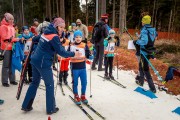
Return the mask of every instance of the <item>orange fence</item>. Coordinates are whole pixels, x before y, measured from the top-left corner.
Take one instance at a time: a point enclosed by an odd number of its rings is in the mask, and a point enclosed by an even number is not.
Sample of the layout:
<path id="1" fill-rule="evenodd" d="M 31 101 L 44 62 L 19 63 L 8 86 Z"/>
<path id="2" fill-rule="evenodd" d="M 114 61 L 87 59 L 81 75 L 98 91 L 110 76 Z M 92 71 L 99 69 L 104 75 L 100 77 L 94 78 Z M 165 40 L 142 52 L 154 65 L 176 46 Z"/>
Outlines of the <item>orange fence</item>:
<path id="1" fill-rule="evenodd" d="M 158 39 L 168 39 L 178 41 L 180 41 L 180 33 L 174 33 L 162 32 L 158 32 Z M 133 35 L 135 35 L 136 32 L 139 32 L 139 30 L 132 29 L 128 29 L 128 32 Z M 92 32 L 93 28 L 93 26 L 88 26 L 88 31 L 91 32 Z M 119 28 L 113 28 L 117 33 L 119 30 Z"/>

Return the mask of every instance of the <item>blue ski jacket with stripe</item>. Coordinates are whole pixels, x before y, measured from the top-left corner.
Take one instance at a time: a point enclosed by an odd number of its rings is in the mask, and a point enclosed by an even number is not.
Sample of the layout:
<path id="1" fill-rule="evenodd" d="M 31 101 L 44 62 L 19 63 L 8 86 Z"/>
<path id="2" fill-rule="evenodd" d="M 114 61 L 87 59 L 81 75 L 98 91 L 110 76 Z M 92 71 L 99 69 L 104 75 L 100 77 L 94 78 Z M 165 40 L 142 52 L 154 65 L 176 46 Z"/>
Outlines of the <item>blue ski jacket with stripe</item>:
<path id="1" fill-rule="evenodd" d="M 75 53 L 73 52 L 66 51 L 60 42 L 59 36 L 58 35 L 58 31 L 53 26 L 53 24 L 51 24 L 45 29 L 44 34 L 42 34 L 39 40 L 38 46 L 37 46 L 36 50 L 32 53 L 31 60 L 31 64 L 32 64 L 39 68 L 50 68 L 52 66 L 54 54 L 56 54 L 56 53 L 63 57 L 74 57 Z"/>

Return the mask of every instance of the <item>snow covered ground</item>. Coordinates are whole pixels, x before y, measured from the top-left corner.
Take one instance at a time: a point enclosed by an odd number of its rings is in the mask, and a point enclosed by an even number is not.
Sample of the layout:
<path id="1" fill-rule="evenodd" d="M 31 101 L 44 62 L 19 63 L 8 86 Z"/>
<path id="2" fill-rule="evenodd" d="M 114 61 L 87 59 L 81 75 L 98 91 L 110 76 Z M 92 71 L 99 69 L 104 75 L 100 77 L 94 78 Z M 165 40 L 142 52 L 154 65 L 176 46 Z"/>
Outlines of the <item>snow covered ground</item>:
<path id="1" fill-rule="evenodd" d="M 127 71 L 119 70 L 119 77 L 118 81 L 128 87 L 125 89 L 115 85 L 108 81 L 102 81 L 104 80 L 96 75 L 104 75 L 104 72 L 92 71 L 92 98 L 90 98 L 90 83 L 89 79 L 90 71 L 89 66 L 87 66 L 88 79 L 87 94 L 87 98 L 90 104 L 95 109 L 101 114 L 106 117 L 107 120 L 180 120 L 180 115 L 170 112 L 180 106 L 180 102 L 176 98 L 180 97 L 180 96 L 173 96 L 169 95 L 164 92 L 159 91 L 158 90 L 156 94 L 158 98 L 156 99 L 151 99 L 141 94 L 134 91 L 137 86 L 134 81 L 135 75 L 132 71 Z M 28 87 L 28 85 L 23 86 L 22 94 L 20 100 L 16 100 L 17 86 L 12 85 L 8 88 L 3 87 L 0 84 L 0 99 L 4 99 L 5 103 L 2 105 L 0 105 L 0 120 L 48 120 L 48 115 L 46 115 L 45 96 L 45 91 L 41 89 L 38 90 L 33 106 L 34 109 L 30 112 L 26 113 L 21 110 L 21 105 Z M 55 114 L 51 115 L 51 120 L 88 120 L 88 117 L 73 103 L 69 97 L 69 95 L 73 95 L 69 89 L 65 86 L 63 86 L 66 95 L 63 96 L 59 85 L 58 87 L 57 85 L 56 100 L 57 106 L 61 109 Z M 83 106 L 92 117 L 96 120 L 102 120 L 100 118 L 85 106 Z M 16 72 L 17 81 L 19 79 L 20 72 Z M 117 72 L 113 71 L 114 77 L 117 78 Z M 68 80 L 71 87 L 70 81 L 71 83 L 71 78 L 69 75 Z M 147 82 L 144 86 L 144 88 L 148 89 Z M 44 84 L 43 79 L 41 82 L 42 86 Z M 57 83 L 57 79 L 55 77 L 55 84 Z M 1 70 L 0 75 L 1 77 Z M 80 86 L 79 89 L 80 92 Z"/>

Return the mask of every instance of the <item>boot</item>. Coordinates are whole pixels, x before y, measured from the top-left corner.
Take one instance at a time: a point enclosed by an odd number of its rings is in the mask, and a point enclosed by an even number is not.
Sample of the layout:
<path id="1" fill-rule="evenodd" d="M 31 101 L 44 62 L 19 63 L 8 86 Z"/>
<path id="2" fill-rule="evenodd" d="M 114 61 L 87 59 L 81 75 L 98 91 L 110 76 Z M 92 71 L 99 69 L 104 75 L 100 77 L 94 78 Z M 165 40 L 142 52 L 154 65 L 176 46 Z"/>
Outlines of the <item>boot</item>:
<path id="1" fill-rule="evenodd" d="M 57 106 L 53 112 L 47 112 L 48 115 L 52 115 L 52 114 L 57 112 L 58 110 L 59 112 L 59 108 Z"/>
<path id="2" fill-rule="evenodd" d="M 64 84 L 67 85 L 68 84 L 67 79 L 68 75 L 68 71 L 64 71 L 64 77 L 63 75 Z"/>
<path id="3" fill-rule="evenodd" d="M 81 95 L 81 101 L 85 104 L 89 103 L 88 102 L 88 101 L 85 96 L 86 95 Z"/>
<path id="4" fill-rule="evenodd" d="M 113 73 L 109 73 L 109 76 L 111 80 L 115 80 L 113 75 L 111 74 Z"/>
<path id="5" fill-rule="evenodd" d="M 59 85 L 62 85 L 62 81 L 64 73 L 63 71 L 60 71 L 59 76 Z"/>
<path id="6" fill-rule="evenodd" d="M 80 99 L 78 94 L 75 94 L 74 97 L 75 103 L 78 105 L 82 104 L 81 103 L 81 99 Z"/>
<path id="7" fill-rule="evenodd" d="M 156 93 L 156 89 L 153 82 L 151 75 L 149 71 L 146 71 L 144 72 L 148 83 L 149 87 L 152 92 Z"/>
<path id="8" fill-rule="evenodd" d="M 109 78 L 108 73 L 105 73 L 104 76 L 105 79 L 110 80 L 110 76 Z"/>
<path id="9" fill-rule="evenodd" d="M 136 84 L 137 84 L 141 86 L 143 86 L 143 82 L 140 82 L 143 80 L 139 80 L 142 78 L 138 75 L 135 77 L 136 81 L 135 80 Z"/>

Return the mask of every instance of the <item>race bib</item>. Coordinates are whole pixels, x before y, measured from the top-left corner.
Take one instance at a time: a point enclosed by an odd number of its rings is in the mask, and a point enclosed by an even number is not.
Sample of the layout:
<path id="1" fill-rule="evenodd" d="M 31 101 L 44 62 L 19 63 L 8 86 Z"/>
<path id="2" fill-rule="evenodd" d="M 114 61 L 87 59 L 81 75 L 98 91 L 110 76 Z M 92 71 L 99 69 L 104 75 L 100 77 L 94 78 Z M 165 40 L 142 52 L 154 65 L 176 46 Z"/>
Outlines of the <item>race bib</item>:
<path id="1" fill-rule="evenodd" d="M 24 52 L 24 53 L 28 53 L 30 50 L 30 48 L 32 41 L 28 41 L 25 43 Z"/>
<path id="2" fill-rule="evenodd" d="M 108 45 L 105 49 L 105 51 L 112 53 L 114 52 L 115 48 L 115 43 L 113 42 L 109 43 L 108 44 Z"/>

